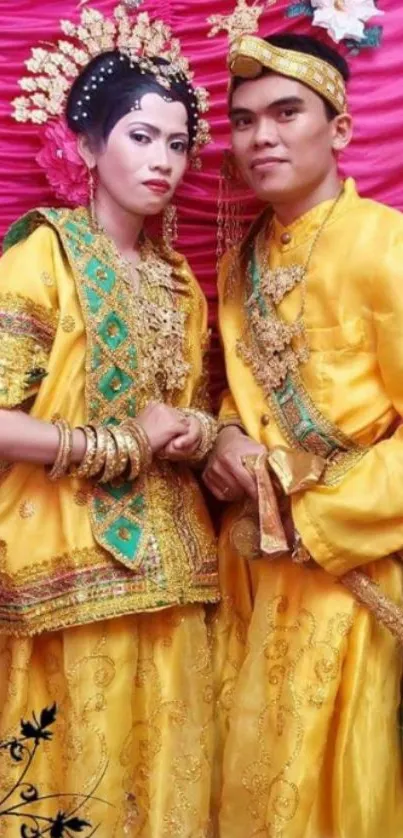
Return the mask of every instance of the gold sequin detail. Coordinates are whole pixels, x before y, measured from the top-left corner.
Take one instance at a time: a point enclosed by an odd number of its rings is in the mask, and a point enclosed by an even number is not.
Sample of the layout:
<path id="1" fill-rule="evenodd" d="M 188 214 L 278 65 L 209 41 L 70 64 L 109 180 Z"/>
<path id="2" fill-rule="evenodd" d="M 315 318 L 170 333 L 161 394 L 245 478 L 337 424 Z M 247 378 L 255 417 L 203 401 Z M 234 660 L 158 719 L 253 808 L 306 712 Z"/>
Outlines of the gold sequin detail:
<path id="1" fill-rule="evenodd" d="M 11 408 L 19 405 L 36 391 L 46 373 L 48 358 L 53 342 L 57 324 L 57 315 L 53 310 L 34 302 L 20 294 L 8 292 L 0 295 L 0 339 L 1 347 L 0 370 L 0 406 Z"/>
<path id="2" fill-rule="evenodd" d="M 54 285 L 54 281 L 52 276 L 47 272 L 42 272 L 41 276 L 41 280 L 43 284 L 47 287 L 51 287 Z"/>
<path id="3" fill-rule="evenodd" d="M 403 609 L 389 597 L 383 593 L 378 584 L 371 579 L 359 570 L 352 570 L 343 576 L 340 581 L 346 587 L 353 593 L 360 603 L 366 607 L 375 618 L 375 619 L 388 629 L 399 641 L 403 646 Z"/>
<path id="4" fill-rule="evenodd" d="M 70 333 L 74 331 L 75 327 L 75 321 L 73 317 L 69 315 L 67 315 L 62 318 L 61 324 L 63 329 L 66 333 Z"/>
<path id="5" fill-rule="evenodd" d="M 91 497 L 91 491 L 86 489 L 80 489 L 74 493 L 74 501 L 76 505 L 81 506 L 85 506 L 88 504 Z"/>
<path id="6" fill-rule="evenodd" d="M 7 544 L 4 540 L 0 540 L 0 559 L 4 559 L 6 557 L 7 553 Z"/>
<path id="7" fill-rule="evenodd" d="M 36 510 L 35 504 L 31 501 L 24 501 L 19 508 L 19 513 L 21 518 L 26 519 L 31 517 L 35 514 Z"/>

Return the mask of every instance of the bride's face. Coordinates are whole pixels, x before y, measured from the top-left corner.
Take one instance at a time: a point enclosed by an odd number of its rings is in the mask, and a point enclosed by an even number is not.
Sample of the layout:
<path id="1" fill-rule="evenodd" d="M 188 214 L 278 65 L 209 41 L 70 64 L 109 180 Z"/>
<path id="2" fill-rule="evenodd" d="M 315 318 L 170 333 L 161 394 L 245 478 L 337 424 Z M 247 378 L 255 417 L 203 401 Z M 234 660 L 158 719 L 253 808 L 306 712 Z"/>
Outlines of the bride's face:
<path id="1" fill-rule="evenodd" d="M 141 99 L 138 109 L 129 112 L 116 123 L 106 141 L 95 151 L 86 150 L 86 162 L 91 167 L 95 166 L 97 171 L 98 189 L 107 194 L 121 207 L 134 214 L 148 216 L 160 213 L 171 199 L 186 170 L 188 160 L 189 142 L 188 117 L 184 104 L 178 101 L 168 102 L 156 93 L 146 93 Z"/>

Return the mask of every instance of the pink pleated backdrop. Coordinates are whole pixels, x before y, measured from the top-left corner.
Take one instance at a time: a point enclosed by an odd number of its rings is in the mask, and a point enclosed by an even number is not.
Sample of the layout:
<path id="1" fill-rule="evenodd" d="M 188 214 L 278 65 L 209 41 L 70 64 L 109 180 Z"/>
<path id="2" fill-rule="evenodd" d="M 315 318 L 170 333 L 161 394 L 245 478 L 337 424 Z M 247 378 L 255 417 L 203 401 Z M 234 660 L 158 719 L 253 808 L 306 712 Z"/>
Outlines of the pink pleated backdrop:
<path id="1" fill-rule="evenodd" d="M 177 201 L 180 217 L 180 234 L 179 249 L 186 254 L 209 299 L 212 325 L 216 315 L 216 286 L 215 263 L 218 176 L 221 152 L 228 142 L 226 111 L 227 74 L 225 65 L 226 39 L 224 33 L 211 40 L 207 38 L 207 16 L 213 13 L 229 14 L 233 9 L 235 0 L 146 0 L 142 8 L 165 19 L 181 39 L 186 53 L 191 57 L 197 81 L 210 89 L 212 104 L 210 116 L 214 140 L 203 156 L 202 172 L 190 172 L 179 192 Z M 359 57 L 351 59 L 353 77 L 350 87 L 351 109 L 355 119 L 355 139 L 342 162 L 343 170 L 355 176 L 363 194 L 403 210 L 403 0 L 380 0 L 379 6 L 383 9 L 384 40 L 380 49 L 365 50 Z M 0 236 L 13 220 L 31 207 L 55 202 L 44 176 L 37 168 L 34 157 L 41 146 L 36 126 L 16 124 L 9 116 L 10 100 L 18 94 L 17 81 L 22 74 L 22 66 L 32 44 L 53 39 L 59 32 L 59 18 L 74 18 L 78 15 L 76 2 L 68 0 L 0 0 Z M 321 30 L 312 30 L 307 19 L 285 19 L 284 12 L 289 3 L 280 0 L 261 17 L 260 34 L 286 30 L 321 34 Z M 212 366 L 213 390 L 218 393 L 222 383 L 222 370 L 217 339 L 213 343 Z M 93 5 L 108 13 L 115 4 L 109 0 L 94 0 Z M 247 204 L 248 215 L 254 210 L 252 201 Z"/>

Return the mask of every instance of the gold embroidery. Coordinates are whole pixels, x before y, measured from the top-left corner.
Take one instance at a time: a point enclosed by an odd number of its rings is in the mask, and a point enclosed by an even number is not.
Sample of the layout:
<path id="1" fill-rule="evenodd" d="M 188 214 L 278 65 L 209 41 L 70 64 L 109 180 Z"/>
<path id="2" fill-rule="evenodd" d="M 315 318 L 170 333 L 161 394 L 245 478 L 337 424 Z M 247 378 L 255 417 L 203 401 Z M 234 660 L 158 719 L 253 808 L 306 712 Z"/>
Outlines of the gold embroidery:
<path id="1" fill-rule="evenodd" d="M 132 379 L 135 365 L 135 387 L 131 387 L 131 400 L 136 403 L 136 414 L 152 399 L 174 403 L 185 384 L 190 373 L 190 367 L 186 356 L 189 352 L 186 339 L 187 321 L 192 301 L 187 280 L 176 274 L 173 266 L 159 254 L 158 249 L 147 240 L 141 248 L 141 261 L 137 267 L 140 283 L 139 293 L 134 295 L 127 271 L 112 241 L 101 231 L 95 235 L 91 250 L 95 259 L 106 267 L 97 269 L 98 284 L 97 294 L 100 301 L 108 303 L 108 311 L 125 313 L 125 322 L 130 328 L 132 348 L 128 349 L 128 341 L 123 332 L 115 345 L 108 348 L 99 338 L 99 330 L 104 324 L 106 306 L 102 304 L 87 322 L 87 372 L 86 387 L 88 414 L 94 413 L 90 406 L 100 401 L 99 381 L 114 366 Z M 120 375 L 111 379 L 111 389 L 119 396 L 113 400 L 114 417 L 121 421 L 134 413 L 128 409 L 129 397 Z M 85 311 L 86 303 L 84 292 L 88 279 L 85 273 L 88 263 L 88 250 L 75 241 L 75 249 L 78 291 Z M 67 211 L 65 219 L 62 210 L 57 227 L 58 231 L 65 235 L 65 222 L 70 221 L 79 226 L 88 227 L 88 213 L 83 209 Z M 109 339 L 115 337 L 122 324 L 110 318 L 106 328 Z M 101 402 L 97 419 L 109 418 L 110 404 Z M 107 283 L 111 272 L 117 278 L 113 288 L 104 293 L 101 282 Z M 93 367 L 92 360 L 98 344 L 102 348 L 99 366 Z"/>
<path id="2" fill-rule="evenodd" d="M 41 280 L 46 287 L 51 287 L 55 284 L 54 281 L 53 277 L 47 272 L 42 272 L 41 276 Z"/>
<path id="3" fill-rule="evenodd" d="M 91 498 L 92 494 L 90 489 L 83 488 L 78 490 L 74 494 L 74 502 L 79 506 L 86 506 L 89 502 Z"/>
<path id="4" fill-rule="evenodd" d="M 44 761 L 39 760 L 33 781 L 40 787 L 42 794 L 50 794 L 63 788 L 72 793 L 90 793 L 107 770 L 97 790 L 97 797 L 108 802 L 109 806 L 89 800 L 86 816 L 94 824 L 100 823 L 103 838 L 139 838 L 148 834 L 164 838 L 207 838 L 210 778 L 212 761 L 213 706 L 202 698 L 211 686 L 210 666 L 197 667 L 198 659 L 208 659 L 207 636 L 203 607 L 182 608 L 144 615 L 136 615 L 75 629 L 62 635 L 50 633 L 20 642 L 8 637 L 0 637 L 0 669 L 4 677 L 2 712 L 2 736 L 17 729 L 21 718 L 26 718 L 32 708 L 57 703 L 58 711 L 56 735 Z M 160 778 L 168 759 L 173 780 L 161 794 Z M 192 690 L 186 689 L 191 678 Z"/>
<path id="5" fill-rule="evenodd" d="M 371 614 L 395 636 L 403 646 L 403 609 L 382 592 L 378 584 L 368 577 L 364 575 L 362 571 L 352 570 L 340 578 L 341 583 L 351 591 L 358 600 L 369 610 Z"/>
<path id="6" fill-rule="evenodd" d="M 331 486 L 338 484 L 345 474 L 364 457 L 368 450 L 368 447 L 359 446 L 318 410 L 305 387 L 297 370 L 293 375 L 294 384 L 303 394 L 304 406 L 313 424 L 320 427 L 327 435 L 339 443 L 341 449 L 327 463 L 326 469 L 321 479 L 322 484 Z M 271 408 L 275 419 L 286 441 L 291 448 L 298 446 L 298 442 L 277 401 L 271 393 L 269 399 Z M 314 445 L 311 450 L 321 456 L 321 451 L 314 450 Z"/>
<path id="7" fill-rule="evenodd" d="M 75 327 L 75 321 L 73 317 L 69 315 L 66 315 L 62 318 L 61 323 L 62 328 L 66 333 L 70 333 L 74 331 Z"/>
<path id="8" fill-rule="evenodd" d="M 218 598 L 217 589 L 215 543 L 210 544 L 211 566 L 207 564 L 207 579 L 197 574 L 199 562 L 197 550 L 189 525 L 193 526 L 193 520 L 187 520 L 185 511 L 177 525 L 182 539 L 188 537 L 190 559 L 196 563 L 193 573 L 185 572 L 182 562 L 173 563 L 172 558 L 178 555 L 178 543 L 167 528 L 167 539 L 162 546 L 165 565 L 168 561 L 173 567 L 168 589 L 161 587 L 158 566 L 150 584 L 146 585 L 144 577 L 147 562 L 155 563 L 151 553 L 152 539 L 148 544 L 149 549 L 143 559 L 142 574 L 136 574 L 116 561 L 105 551 L 98 547 L 76 550 L 34 565 L 28 565 L 10 574 L 5 547 L 3 556 L 0 552 L 0 635 L 25 636 L 62 629 L 79 624 L 85 624 L 153 609 L 157 603 L 159 608 L 169 608 L 180 603 L 215 603 Z M 178 502 L 178 495 L 173 495 L 173 502 Z M 57 611 L 53 606 L 57 600 Z"/>
<path id="9" fill-rule="evenodd" d="M 304 719 L 308 705 L 310 713 L 319 710 L 334 691 L 334 684 L 340 677 L 342 662 L 340 647 L 342 640 L 351 628 L 352 618 L 350 613 L 336 613 L 324 626 L 317 624 L 314 613 L 302 608 L 294 617 L 287 617 L 292 608 L 286 596 L 278 596 L 267 604 L 266 613 L 262 617 L 258 640 L 262 645 L 262 659 L 266 677 L 271 686 L 270 702 L 260 704 L 255 716 L 253 736 L 257 746 L 255 761 L 242 767 L 242 785 L 249 795 L 248 808 L 255 827 L 255 834 L 285 838 L 288 826 L 294 819 L 300 805 L 300 790 L 298 784 L 298 761 L 304 742 L 305 734 Z M 286 734 L 289 743 L 283 742 Z"/>
<path id="10" fill-rule="evenodd" d="M 34 503 L 30 501 L 25 501 L 19 506 L 19 511 L 20 517 L 24 519 L 28 518 L 33 517 L 36 511 L 36 507 Z"/>
<path id="11" fill-rule="evenodd" d="M 35 390 L 46 373 L 48 358 L 53 341 L 57 324 L 57 315 L 51 310 L 21 295 L 8 292 L 0 295 L 0 336 L 1 342 L 0 365 L 0 404 L 6 407 L 13 407 L 22 403 Z"/>

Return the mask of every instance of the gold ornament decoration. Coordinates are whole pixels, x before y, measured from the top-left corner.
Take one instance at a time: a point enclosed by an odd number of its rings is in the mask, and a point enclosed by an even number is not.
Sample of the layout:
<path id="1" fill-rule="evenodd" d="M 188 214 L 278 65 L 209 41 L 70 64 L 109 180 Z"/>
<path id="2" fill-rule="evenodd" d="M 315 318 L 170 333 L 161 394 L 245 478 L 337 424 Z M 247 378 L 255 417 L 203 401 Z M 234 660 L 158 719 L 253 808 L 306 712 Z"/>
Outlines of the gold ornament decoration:
<path id="1" fill-rule="evenodd" d="M 207 37 L 213 37 L 221 31 L 226 31 L 228 34 L 228 38 L 231 43 L 246 33 L 253 33 L 257 31 L 259 19 L 264 9 L 262 4 L 254 1 L 250 6 L 247 0 L 237 0 L 236 6 L 232 14 L 228 15 L 214 14 L 207 19 L 212 27 Z"/>
<path id="2" fill-rule="evenodd" d="M 217 245 L 216 249 L 217 263 L 217 271 L 219 267 L 220 261 L 224 253 L 237 246 L 242 239 L 243 233 L 241 200 L 236 190 L 240 184 L 240 180 L 232 150 L 224 150 L 219 179 L 217 225 Z"/>
<path id="3" fill-rule="evenodd" d="M 26 519 L 33 517 L 36 511 L 36 505 L 31 501 L 24 501 L 19 508 L 19 513 L 21 518 Z"/>
<path id="4" fill-rule="evenodd" d="M 24 94 L 13 100 L 13 116 L 17 122 L 31 122 L 35 124 L 44 124 L 51 120 L 62 116 L 69 91 L 73 83 L 92 59 L 107 52 L 118 50 L 122 59 L 126 58 L 141 71 L 153 73 L 160 84 L 169 90 L 172 81 L 182 78 L 190 84 L 194 76 L 187 59 L 181 52 L 181 45 L 178 38 L 173 37 L 171 30 L 162 20 L 151 20 L 147 12 L 141 12 L 133 20 L 130 11 L 140 3 L 121 2 L 115 8 L 111 19 L 95 8 L 83 7 L 77 24 L 67 20 L 59 22 L 64 37 L 53 44 L 32 48 L 31 56 L 25 63 L 29 74 L 20 80 L 19 84 Z M 197 151 L 210 140 L 209 125 L 205 119 L 198 119 L 192 156 L 197 155 Z M 194 92 L 198 116 L 208 111 L 208 92 L 203 88 L 195 87 Z M 95 79 L 88 96 L 107 75 L 113 75 L 113 63 L 103 68 L 104 77 Z M 162 66 L 154 62 L 160 58 L 168 62 Z"/>
<path id="5" fill-rule="evenodd" d="M 271 396 L 272 392 L 282 385 L 288 374 L 297 372 L 300 366 L 309 360 L 310 350 L 306 335 L 304 319 L 306 299 L 306 286 L 312 257 L 322 233 L 335 211 L 344 192 L 344 187 L 331 203 L 328 211 L 313 239 L 305 264 L 301 265 L 295 264 L 273 270 L 269 266 L 268 243 L 271 239 L 273 230 L 271 218 L 268 225 L 263 223 L 255 241 L 253 261 L 259 277 L 259 299 L 257 294 L 253 293 L 253 270 L 252 259 L 249 263 L 244 291 L 244 302 L 246 321 L 243 333 L 236 343 L 236 353 L 251 370 L 267 398 Z M 284 320 L 278 310 L 278 306 L 282 299 L 299 285 L 301 289 L 301 300 L 300 309 L 295 320 L 291 322 Z M 236 290 L 233 284 L 231 291 Z"/>
<path id="6" fill-rule="evenodd" d="M 171 251 L 178 237 L 177 210 L 176 205 L 170 204 L 163 210 L 162 229 L 162 238 L 165 246 Z"/>

